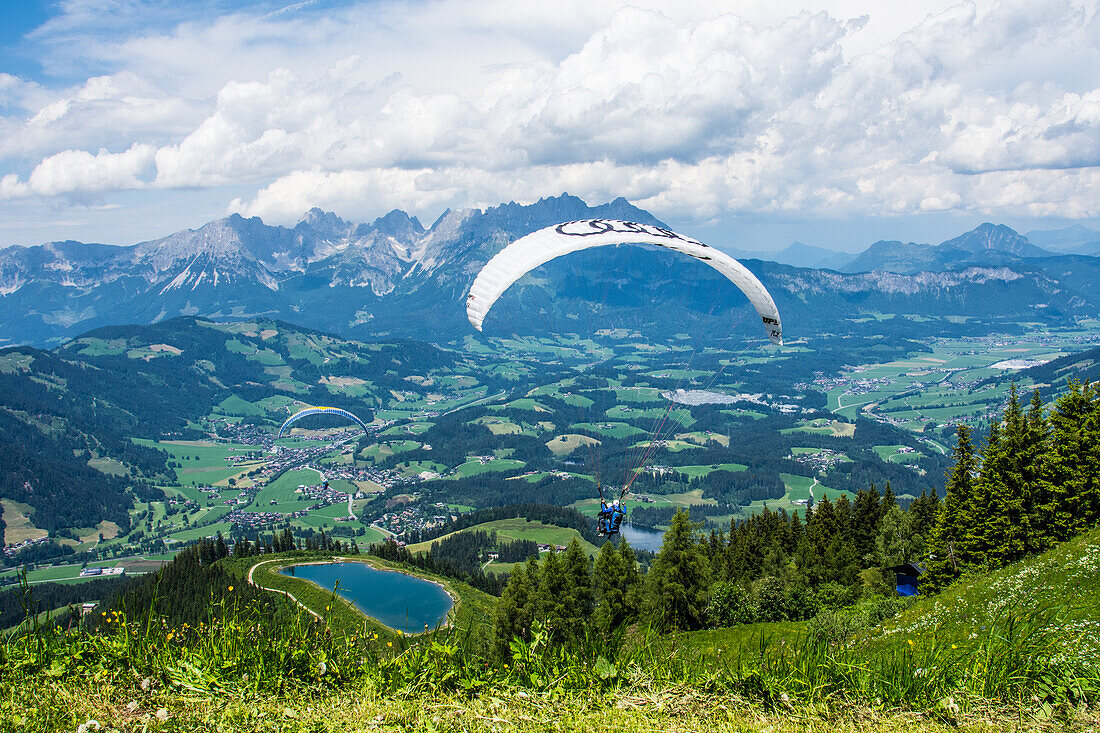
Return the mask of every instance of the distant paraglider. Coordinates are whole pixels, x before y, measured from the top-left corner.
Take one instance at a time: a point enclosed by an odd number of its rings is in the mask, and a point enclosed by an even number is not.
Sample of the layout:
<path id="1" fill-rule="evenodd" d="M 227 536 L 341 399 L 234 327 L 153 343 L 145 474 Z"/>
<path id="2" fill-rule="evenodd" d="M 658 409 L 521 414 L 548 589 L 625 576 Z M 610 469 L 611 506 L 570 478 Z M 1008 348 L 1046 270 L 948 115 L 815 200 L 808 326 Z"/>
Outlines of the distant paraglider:
<path id="1" fill-rule="evenodd" d="M 352 413 L 340 408 L 332 407 L 308 407 L 299 411 L 294 414 L 283 423 L 279 429 L 276 439 L 281 438 L 285 430 L 298 421 L 303 418 L 315 415 L 337 415 L 348 419 L 356 423 L 366 432 L 368 429 L 366 425 L 362 420 Z"/>
<path id="2" fill-rule="evenodd" d="M 782 328 L 778 310 L 770 294 L 760 281 L 736 259 L 701 242 L 660 227 L 619 220 L 585 219 L 544 228 L 513 242 L 492 258 L 477 275 L 467 298 L 467 313 L 469 321 L 479 332 L 491 307 L 508 288 L 528 272 L 560 256 L 595 247 L 623 244 L 650 244 L 682 253 L 704 262 L 727 278 L 746 295 L 762 320 L 769 339 L 776 344 L 783 345 Z"/>

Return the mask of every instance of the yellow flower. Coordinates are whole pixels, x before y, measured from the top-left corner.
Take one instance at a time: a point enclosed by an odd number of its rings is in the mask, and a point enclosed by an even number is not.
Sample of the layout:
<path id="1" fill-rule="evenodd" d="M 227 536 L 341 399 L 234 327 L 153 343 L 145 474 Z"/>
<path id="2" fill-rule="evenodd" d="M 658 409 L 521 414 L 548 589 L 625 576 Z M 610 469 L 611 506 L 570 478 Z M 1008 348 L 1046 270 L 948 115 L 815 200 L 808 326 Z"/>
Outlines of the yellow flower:
<path id="1" fill-rule="evenodd" d="M 914 644 L 914 642 L 910 639 L 909 641 L 908 639 L 908 644 L 911 646 L 915 645 Z"/>
<path id="2" fill-rule="evenodd" d="M 393 643 L 391 642 L 387 642 L 387 647 L 392 647 L 393 645 Z"/>
<path id="3" fill-rule="evenodd" d="M 232 592 L 234 590 L 234 586 L 230 585 L 229 587 L 228 585 L 228 591 Z"/>
<path id="4" fill-rule="evenodd" d="M 953 644 L 951 646 L 952 649 L 957 649 L 957 645 Z"/>
<path id="5" fill-rule="evenodd" d="M 171 641 L 174 636 L 174 632 L 169 632 L 166 637 L 166 641 Z"/>
<path id="6" fill-rule="evenodd" d="M 328 611 L 330 610 L 330 606 L 328 605 L 327 604 L 325 610 Z"/>

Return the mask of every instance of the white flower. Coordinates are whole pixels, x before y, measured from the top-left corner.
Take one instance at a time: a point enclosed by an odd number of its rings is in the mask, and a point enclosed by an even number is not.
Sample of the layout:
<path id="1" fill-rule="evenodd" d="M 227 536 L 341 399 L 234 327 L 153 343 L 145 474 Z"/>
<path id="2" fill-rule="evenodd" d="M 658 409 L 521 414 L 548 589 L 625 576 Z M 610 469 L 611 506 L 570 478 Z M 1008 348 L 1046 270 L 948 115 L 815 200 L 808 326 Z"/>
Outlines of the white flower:
<path id="1" fill-rule="evenodd" d="M 317 672 L 319 676 L 325 675 L 327 671 L 327 666 L 324 661 L 320 661 L 317 665 Z"/>
<path id="2" fill-rule="evenodd" d="M 155 717 L 162 723 L 168 720 L 169 716 L 168 711 L 164 708 L 160 708 L 155 712 Z"/>
<path id="3" fill-rule="evenodd" d="M 89 719 L 89 720 L 77 727 L 77 733 L 89 733 L 92 731 L 98 731 L 102 729 L 102 725 L 95 719 Z"/>
<path id="4" fill-rule="evenodd" d="M 140 685 L 141 690 L 146 692 L 150 690 L 152 686 L 152 682 L 150 678 L 147 677 L 141 680 Z"/>

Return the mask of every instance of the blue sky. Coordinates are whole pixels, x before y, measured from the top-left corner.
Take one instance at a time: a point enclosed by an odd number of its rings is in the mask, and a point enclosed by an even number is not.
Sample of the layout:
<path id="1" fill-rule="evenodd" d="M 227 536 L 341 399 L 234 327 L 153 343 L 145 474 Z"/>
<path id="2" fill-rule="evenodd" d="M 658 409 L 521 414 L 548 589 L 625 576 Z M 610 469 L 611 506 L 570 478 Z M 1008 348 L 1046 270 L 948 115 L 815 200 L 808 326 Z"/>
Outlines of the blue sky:
<path id="1" fill-rule="evenodd" d="M 853 251 L 881 238 L 937 242 L 985 221 L 1004 222 L 1022 231 L 1080 223 L 1100 227 L 1100 25 L 1096 0 L 930 0 L 901 4 L 868 0 L 619 2 L 587 0 L 536 3 L 496 0 L 270 2 L 90 0 L 0 3 L 0 246 L 66 239 L 131 244 L 236 212 L 290 225 L 313 205 L 362 222 L 399 207 L 430 221 L 445 209 L 530 201 L 567 191 L 596 204 L 622 195 L 685 232 L 738 249 L 778 249 L 795 240 Z"/>

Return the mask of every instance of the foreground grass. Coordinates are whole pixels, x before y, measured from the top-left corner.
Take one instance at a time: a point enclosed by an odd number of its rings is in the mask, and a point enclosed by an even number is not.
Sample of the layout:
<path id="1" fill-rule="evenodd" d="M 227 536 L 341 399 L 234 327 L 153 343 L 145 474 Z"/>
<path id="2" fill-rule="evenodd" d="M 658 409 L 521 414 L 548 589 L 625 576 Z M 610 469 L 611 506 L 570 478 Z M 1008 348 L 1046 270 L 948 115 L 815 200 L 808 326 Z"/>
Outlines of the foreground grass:
<path id="1" fill-rule="evenodd" d="M 1084 714 L 1053 724 L 1016 709 L 991 707 L 960 716 L 942 712 L 923 713 L 881 706 L 857 706 L 841 703 L 763 707 L 733 695 L 703 692 L 682 686 L 635 689 L 607 696 L 579 693 L 561 694 L 532 692 L 505 686 L 481 695 L 439 694 L 392 695 L 368 687 L 338 691 L 303 691 L 274 695 L 207 695 L 181 692 L 154 685 L 145 691 L 137 680 L 107 685 L 93 680 L 61 683 L 52 681 L 35 688 L 13 687 L 0 683 L 0 729 L 18 731 L 72 731 L 94 719 L 106 731 L 188 731 L 284 733 L 354 731 L 468 731 L 472 732 L 619 731 L 626 733 L 709 731 L 716 733 L 811 731 L 826 733 L 899 733 L 903 731 L 934 732 L 952 730 L 981 732 L 1004 731 L 1090 730 L 1100 722 L 1095 715 Z"/>
<path id="2" fill-rule="evenodd" d="M 1032 730 L 1097 730 L 1100 726 L 1100 669 L 1091 644 L 1095 621 L 1098 530 L 1042 556 L 981 578 L 942 597 L 920 602 L 881 627 L 840 634 L 821 634 L 820 624 L 786 622 L 667 635 L 636 627 L 607 639 L 590 636 L 560 644 L 551 630 L 534 626 L 531 642 L 516 641 L 495 653 L 484 635 L 485 611 L 472 602 L 452 627 L 418 637 L 378 635 L 356 624 L 356 633 L 344 633 L 332 617 L 316 619 L 283 600 L 275 621 L 232 597 L 211 604 L 206 622 L 174 629 L 158 617 L 128 620 L 123 612 L 102 613 L 97 629 L 37 627 L 22 635 L 0 637 L 0 731 L 90 730 L 88 720 L 116 730 L 307 731 L 379 730 L 468 731 L 761 731 Z"/>

